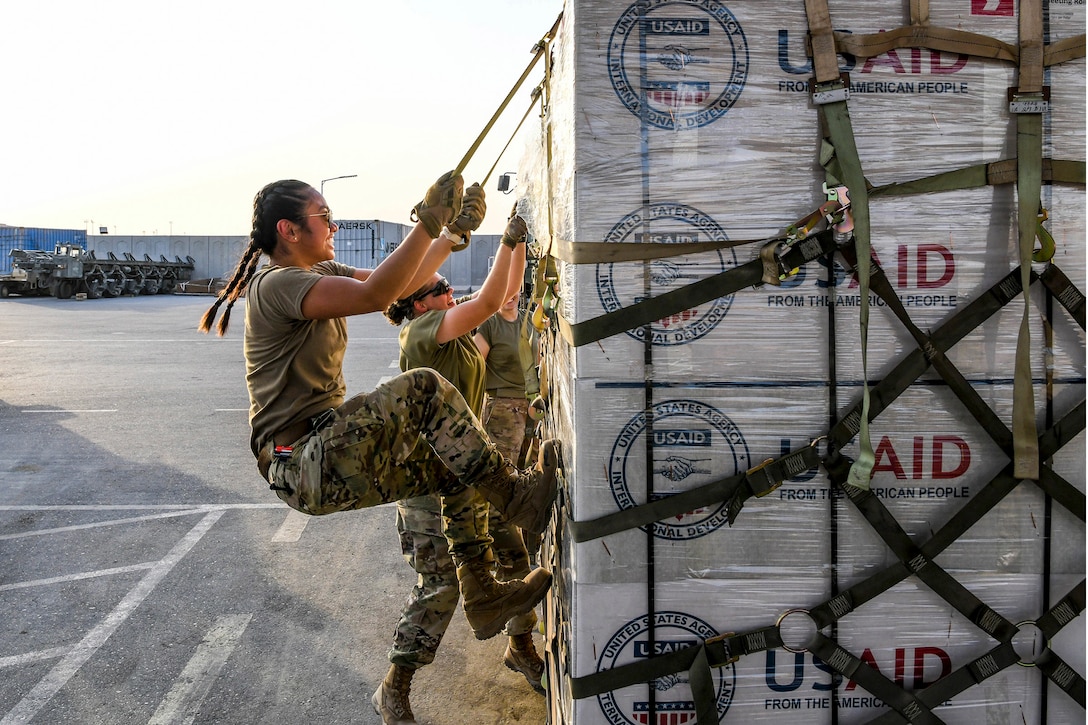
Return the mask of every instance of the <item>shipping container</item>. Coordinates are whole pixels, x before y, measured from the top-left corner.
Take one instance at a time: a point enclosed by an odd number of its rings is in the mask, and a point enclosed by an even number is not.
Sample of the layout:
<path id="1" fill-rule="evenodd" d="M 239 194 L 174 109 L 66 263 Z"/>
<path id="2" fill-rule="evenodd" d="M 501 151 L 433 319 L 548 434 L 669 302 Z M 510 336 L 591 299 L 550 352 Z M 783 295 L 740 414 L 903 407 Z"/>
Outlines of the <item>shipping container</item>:
<path id="1" fill-rule="evenodd" d="M 30 251 L 53 251 L 56 246 L 64 244 L 87 248 L 87 235 L 85 230 L 40 228 L 0 225 L 0 274 L 9 274 L 12 268 L 11 251 L 15 249 Z"/>

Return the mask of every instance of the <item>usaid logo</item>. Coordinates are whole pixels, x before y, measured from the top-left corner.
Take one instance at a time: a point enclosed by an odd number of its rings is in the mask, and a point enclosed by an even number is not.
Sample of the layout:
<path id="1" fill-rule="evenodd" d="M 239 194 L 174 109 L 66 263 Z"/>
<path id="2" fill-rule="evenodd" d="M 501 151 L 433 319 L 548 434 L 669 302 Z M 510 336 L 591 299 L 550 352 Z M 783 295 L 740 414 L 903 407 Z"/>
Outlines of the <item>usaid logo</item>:
<path id="1" fill-rule="evenodd" d="M 650 297 L 658 296 L 701 279 L 737 266 L 737 257 L 731 249 L 725 249 L 700 255 L 701 262 L 671 258 L 648 260 L 645 274 L 633 275 L 629 272 L 622 278 L 623 288 L 617 288 L 613 264 L 598 264 L 596 268 L 596 282 L 599 299 L 606 312 L 612 312 Z M 627 215 L 612 228 L 605 237 L 604 242 L 666 243 L 690 243 L 708 241 L 727 241 L 728 237 L 713 218 L 691 206 L 670 202 L 654 203 Z M 724 317 L 732 304 L 733 295 L 708 301 L 699 307 L 681 311 L 652 323 L 649 328 L 653 344 L 665 346 L 682 345 L 701 338 L 713 330 Z M 646 338 L 646 325 L 625 332 L 639 342 Z"/>
<path id="2" fill-rule="evenodd" d="M 749 54 L 744 34 L 737 20 L 724 5 L 714 0 L 649 0 L 631 5 L 614 26 L 609 42 L 607 60 L 611 83 L 619 99 L 634 115 L 659 128 L 668 129 L 694 128 L 706 125 L 723 116 L 738 100 L 748 77 Z"/>
<path id="3" fill-rule="evenodd" d="M 600 707 L 611 725 L 696 725 L 696 709 L 685 670 L 655 680 L 649 685 L 632 686 L 597 696 Z M 684 612 L 663 611 L 655 613 L 654 641 L 647 637 L 649 617 L 645 615 L 622 626 L 607 642 L 597 663 L 598 672 L 697 645 L 719 633 L 709 624 Z M 731 705 L 735 692 L 736 671 L 733 664 L 710 670 L 714 679 L 718 721 L 722 718 Z M 647 686 L 655 689 L 655 717 L 651 718 L 649 702 L 645 697 Z"/>
<path id="4" fill-rule="evenodd" d="M 743 434 L 729 418 L 713 406 L 695 400 L 674 400 L 657 403 L 653 409 L 652 441 L 654 498 L 661 498 L 682 492 L 749 468 L 749 453 Z M 645 412 L 640 412 L 622 428 L 613 447 L 608 464 L 609 487 L 620 510 L 634 507 L 646 501 L 644 492 L 647 424 Z M 688 540 L 702 537 L 728 524 L 726 501 L 715 506 L 701 508 L 652 524 L 654 536 L 670 540 Z M 638 485 L 638 493 L 632 492 L 629 480 Z"/>

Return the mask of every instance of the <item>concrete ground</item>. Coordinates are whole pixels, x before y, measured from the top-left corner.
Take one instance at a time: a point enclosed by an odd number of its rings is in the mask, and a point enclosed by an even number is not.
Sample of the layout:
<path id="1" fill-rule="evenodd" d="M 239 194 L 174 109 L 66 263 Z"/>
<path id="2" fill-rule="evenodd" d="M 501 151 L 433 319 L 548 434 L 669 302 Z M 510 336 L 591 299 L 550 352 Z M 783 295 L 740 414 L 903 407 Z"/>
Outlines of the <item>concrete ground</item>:
<path id="1" fill-rule="evenodd" d="M 291 511 L 266 488 L 249 453 L 240 304 L 226 338 L 202 335 L 195 327 L 212 297 L 179 295 L 80 301 L 13 297 L 0 301 L 0 607 L 0 724 L 33 723 L 96 725 L 200 723 L 350 723 L 378 725 L 368 700 L 385 672 L 391 631 L 415 575 L 400 556 L 391 505 L 311 519 Z M 439 725 L 545 723 L 545 700 L 501 664 L 504 637 L 477 643 L 459 611 L 434 663 L 417 673 L 411 697 L 418 722 Z M 378 314 L 350 320 L 346 376 L 350 396 L 396 373 L 397 331 Z"/>

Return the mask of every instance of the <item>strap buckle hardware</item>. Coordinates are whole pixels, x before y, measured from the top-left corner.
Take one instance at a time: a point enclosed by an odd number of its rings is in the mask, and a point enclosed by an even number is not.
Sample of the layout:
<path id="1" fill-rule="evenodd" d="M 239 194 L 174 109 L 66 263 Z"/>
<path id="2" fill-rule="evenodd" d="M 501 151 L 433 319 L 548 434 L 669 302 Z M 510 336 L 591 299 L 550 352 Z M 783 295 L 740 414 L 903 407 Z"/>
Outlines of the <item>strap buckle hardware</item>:
<path id="1" fill-rule="evenodd" d="M 769 465 L 773 463 L 775 459 L 772 458 L 768 458 L 756 466 L 746 471 L 746 478 L 757 472 L 765 468 Z M 772 485 L 768 488 L 760 492 L 755 492 L 756 498 L 761 498 L 771 493 L 782 485 L 782 481 L 771 481 Z"/>
<path id="2" fill-rule="evenodd" d="M 809 80 L 809 87 L 813 103 L 820 105 L 848 101 L 850 94 L 850 87 L 849 74 L 843 72 L 838 79 L 821 83 L 814 78 Z"/>
<path id="3" fill-rule="evenodd" d="M 711 666 L 718 667 L 723 667 L 736 662 L 740 659 L 740 654 L 733 654 L 731 648 L 725 643 L 723 646 L 727 658 L 719 664 L 715 661 Z M 706 647 L 719 642 L 723 642 L 736 635 L 736 632 L 727 632 L 705 639 L 704 646 Z"/>
<path id="4" fill-rule="evenodd" d="M 783 268 L 779 255 L 779 251 L 789 246 L 780 239 L 775 239 L 764 245 L 760 251 L 760 257 L 763 267 L 761 282 L 775 286 L 780 286 L 782 281 L 797 271 L 789 272 Z"/>
<path id="5" fill-rule="evenodd" d="M 1010 114 L 1040 114 L 1050 112 L 1051 86 L 1043 86 L 1040 91 L 1025 93 L 1021 93 L 1018 87 L 1011 87 L 1006 91 Z"/>

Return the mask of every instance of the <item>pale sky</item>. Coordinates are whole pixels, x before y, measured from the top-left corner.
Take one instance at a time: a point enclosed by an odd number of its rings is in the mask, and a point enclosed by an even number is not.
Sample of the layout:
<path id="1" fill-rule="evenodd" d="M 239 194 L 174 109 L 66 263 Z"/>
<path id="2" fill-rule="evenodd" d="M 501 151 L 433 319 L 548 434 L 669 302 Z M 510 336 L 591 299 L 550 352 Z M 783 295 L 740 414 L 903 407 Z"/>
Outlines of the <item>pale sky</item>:
<path id="1" fill-rule="evenodd" d="M 0 223 L 16 226 L 89 229 L 107 226 L 111 234 L 248 235 L 253 196 L 266 182 L 293 177 L 319 187 L 322 179 L 354 174 L 358 177 L 325 182 L 325 196 L 337 217 L 407 223 L 409 211 L 433 180 L 458 164 L 532 59 L 531 48 L 550 28 L 562 10 L 562 0 L 316 0 L 311 2 L 200 0 L 167 3 L 150 0 L 39 0 L 2 3 L 0 54 Z M 529 105 L 528 91 L 544 78 L 540 61 L 465 170 L 466 184 L 483 179 Z M 514 197 L 495 190 L 498 174 L 517 169 L 526 128 L 537 122 L 534 111 L 486 184 L 489 212 L 480 233 L 500 234 Z"/>

